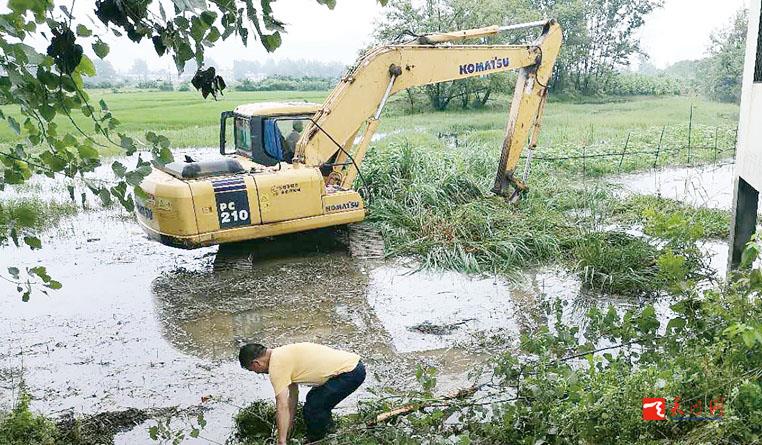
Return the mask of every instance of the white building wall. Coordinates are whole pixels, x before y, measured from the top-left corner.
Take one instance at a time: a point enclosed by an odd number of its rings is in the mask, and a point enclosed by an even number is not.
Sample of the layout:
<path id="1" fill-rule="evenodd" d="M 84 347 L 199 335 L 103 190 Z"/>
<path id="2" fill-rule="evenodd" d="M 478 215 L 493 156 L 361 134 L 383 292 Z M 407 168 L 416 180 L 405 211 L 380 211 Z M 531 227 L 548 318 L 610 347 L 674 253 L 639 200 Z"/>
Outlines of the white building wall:
<path id="1" fill-rule="evenodd" d="M 749 21 L 743 78 L 743 84 L 739 124 L 735 173 L 736 177 L 740 176 L 753 187 L 758 190 L 762 190 L 762 83 L 754 83 L 754 77 L 755 65 L 756 61 L 760 19 L 760 7 L 762 0 L 750 0 Z"/>

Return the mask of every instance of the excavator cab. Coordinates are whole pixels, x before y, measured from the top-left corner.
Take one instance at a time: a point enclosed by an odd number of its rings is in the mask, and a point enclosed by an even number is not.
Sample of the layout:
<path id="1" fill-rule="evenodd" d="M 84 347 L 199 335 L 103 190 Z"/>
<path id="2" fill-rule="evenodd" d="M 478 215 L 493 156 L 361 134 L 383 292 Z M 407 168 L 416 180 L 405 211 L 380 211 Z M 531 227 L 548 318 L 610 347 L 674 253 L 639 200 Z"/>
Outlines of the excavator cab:
<path id="1" fill-rule="evenodd" d="M 222 112 L 220 122 L 220 154 L 225 155 L 236 154 L 250 159 L 261 166 L 275 166 L 281 162 L 292 163 L 294 153 L 298 139 L 302 134 L 295 129 L 305 127 L 310 121 L 312 117 L 320 108 L 320 104 L 306 103 L 269 103 L 249 104 L 237 107 L 234 111 Z M 233 125 L 234 151 L 228 152 L 226 147 L 228 122 L 232 119 Z"/>

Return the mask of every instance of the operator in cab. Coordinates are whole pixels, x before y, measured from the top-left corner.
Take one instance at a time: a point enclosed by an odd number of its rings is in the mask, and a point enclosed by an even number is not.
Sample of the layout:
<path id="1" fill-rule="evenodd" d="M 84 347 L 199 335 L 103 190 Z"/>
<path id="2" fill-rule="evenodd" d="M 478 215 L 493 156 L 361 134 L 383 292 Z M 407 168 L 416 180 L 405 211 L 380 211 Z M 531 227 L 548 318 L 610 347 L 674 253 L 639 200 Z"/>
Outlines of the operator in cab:
<path id="1" fill-rule="evenodd" d="M 303 122 L 300 120 L 295 120 L 292 124 L 292 130 L 286 138 L 286 142 L 285 147 L 286 148 L 284 156 L 287 162 L 292 162 L 291 161 L 294 156 L 297 143 L 300 137 L 303 130 Z"/>
<path id="2" fill-rule="evenodd" d="M 298 384 L 314 386 L 307 394 L 303 412 L 309 443 L 324 438 L 333 425 L 331 412 L 334 407 L 358 388 L 364 381 L 366 374 L 365 368 L 358 355 L 313 343 L 296 343 L 270 349 L 260 344 L 250 343 L 240 348 L 239 361 L 242 368 L 261 374 L 268 374 L 274 390 L 276 405 L 277 445 L 287 444 L 289 433 L 294 424 L 298 399 Z"/>

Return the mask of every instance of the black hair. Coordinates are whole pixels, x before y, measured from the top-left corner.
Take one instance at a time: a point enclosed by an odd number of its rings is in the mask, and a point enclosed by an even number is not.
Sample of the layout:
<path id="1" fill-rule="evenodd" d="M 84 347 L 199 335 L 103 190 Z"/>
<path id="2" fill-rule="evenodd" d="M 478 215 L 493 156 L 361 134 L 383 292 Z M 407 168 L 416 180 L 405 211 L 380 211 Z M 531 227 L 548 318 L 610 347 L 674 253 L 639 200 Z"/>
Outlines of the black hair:
<path id="1" fill-rule="evenodd" d="M 247 369 L 251 363 L 253 361 L 265 355 L 267 348 L 261 344 L 253 343 L 248 343 L 241 347 L 239 351 L 239 361 L 242 368 Z"/>

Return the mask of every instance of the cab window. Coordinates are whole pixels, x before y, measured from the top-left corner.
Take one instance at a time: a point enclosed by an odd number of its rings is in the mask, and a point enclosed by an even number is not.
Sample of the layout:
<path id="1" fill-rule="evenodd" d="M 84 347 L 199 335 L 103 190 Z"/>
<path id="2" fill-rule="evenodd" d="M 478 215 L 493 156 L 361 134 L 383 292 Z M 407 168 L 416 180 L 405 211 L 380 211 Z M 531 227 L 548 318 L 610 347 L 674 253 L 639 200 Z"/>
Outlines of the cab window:
<path id="1" fill-rule="evenodd" d="M 251 127 L 249 119 L 242 117 L 236 117 L 235 122 L 235 132 L 234 134 L 236 149 L 244 152 L 251 153 L 252 149 Z"/>

